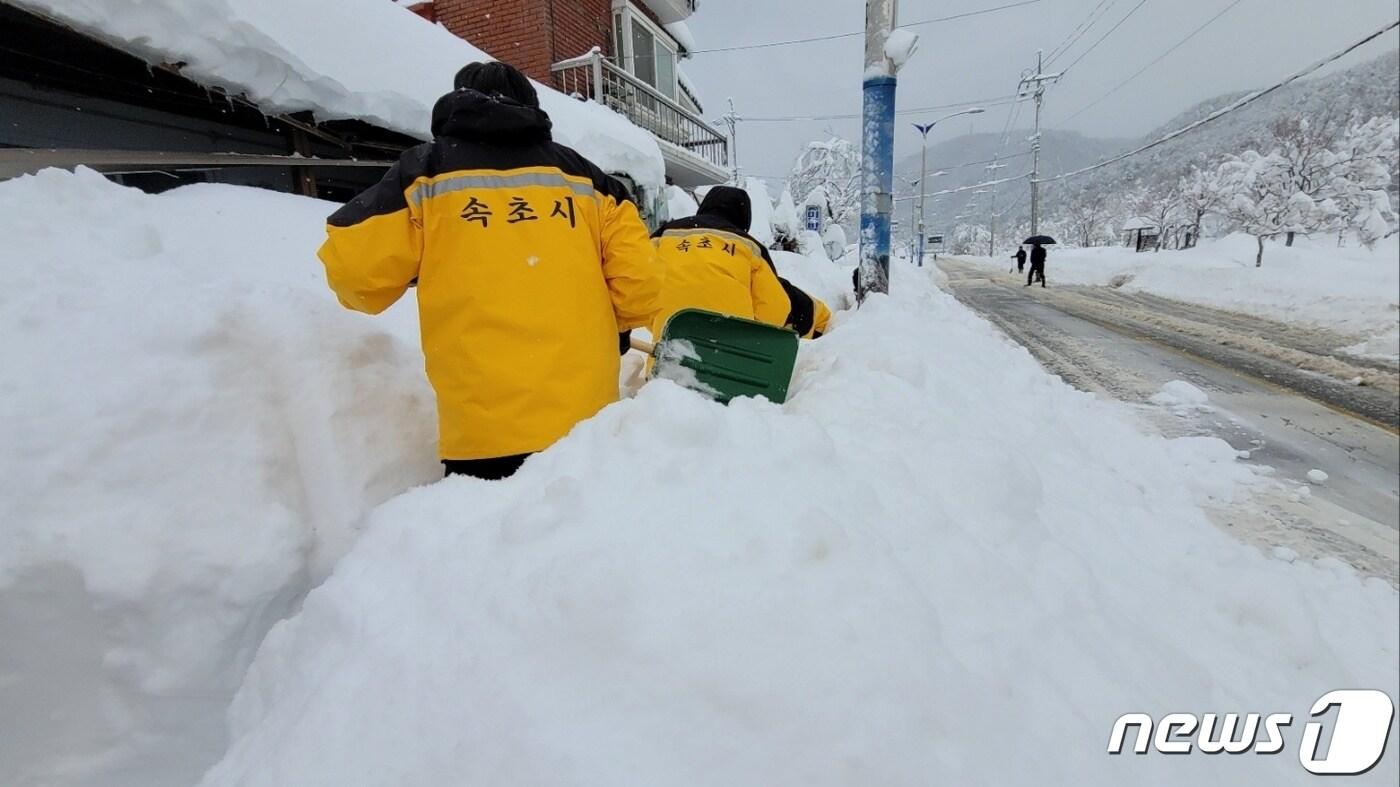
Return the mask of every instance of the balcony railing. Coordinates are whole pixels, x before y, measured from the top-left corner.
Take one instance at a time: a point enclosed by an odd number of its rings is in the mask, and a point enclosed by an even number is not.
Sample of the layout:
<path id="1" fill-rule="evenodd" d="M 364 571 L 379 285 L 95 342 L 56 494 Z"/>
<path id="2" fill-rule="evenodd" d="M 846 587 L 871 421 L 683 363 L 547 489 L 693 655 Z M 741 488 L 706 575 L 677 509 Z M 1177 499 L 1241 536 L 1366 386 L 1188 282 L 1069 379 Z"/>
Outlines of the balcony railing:
<path id="1" fill-rule="evenodd" d="M 588 54 L 555 64 L 551 68 L 564 92 L 592 99 L 621 113 L 636 125 L 650 132 L 656 137 L 723 169 L 728 166 L 728 148 L 726 138 L 698 117 L 641 80 L 612 63 L 596 49 Z"/>

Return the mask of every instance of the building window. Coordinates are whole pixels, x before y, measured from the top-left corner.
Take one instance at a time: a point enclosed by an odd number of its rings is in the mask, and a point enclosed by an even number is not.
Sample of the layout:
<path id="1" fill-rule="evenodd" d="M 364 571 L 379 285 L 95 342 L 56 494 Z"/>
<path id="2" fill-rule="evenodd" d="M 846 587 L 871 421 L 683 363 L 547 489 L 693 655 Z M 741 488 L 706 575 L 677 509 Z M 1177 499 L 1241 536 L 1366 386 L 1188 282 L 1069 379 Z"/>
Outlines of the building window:
<path id="1" fill-rule="evenodd" d="M 614 36 L 617 59 L 627 71 L 671 100 L 676 100 L 678 91 L 676 73 L 677 49 L 669 36 L 629 3 L 619 8 L 614 15 Z"/>
<path id="2" fill-rule="evenodd" d="M 631 21 L 633 64 L 632 73 L 643 81 L 656 87 L 657 60 L 654 53 L 656 48 L 654 35 L 634 16 Z"/>

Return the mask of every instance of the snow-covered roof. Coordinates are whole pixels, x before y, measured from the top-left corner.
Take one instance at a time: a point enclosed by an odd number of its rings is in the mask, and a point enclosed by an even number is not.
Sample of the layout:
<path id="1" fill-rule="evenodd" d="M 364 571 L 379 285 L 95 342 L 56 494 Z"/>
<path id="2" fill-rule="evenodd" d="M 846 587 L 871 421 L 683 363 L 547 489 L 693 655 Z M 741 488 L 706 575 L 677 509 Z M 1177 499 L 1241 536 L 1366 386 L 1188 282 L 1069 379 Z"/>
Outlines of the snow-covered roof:
<path id="1" fill-rule="evenodd" d="M 422 139 L 430 138 L 431 109 L 437 99 L 451 89 L 453 75 L 466 63 L 492 59 L 478 48 L 396 4 L 377 0 L 151 0 L 138 3 L 118 3 L 105 0 L 7 0 L 14 5 L 52 19 L 152 63 L 179 63 L 183 75 L 198 83 L 244 96 L 269 113 L 312 112 L 318 120 L 359 119 Z M 615 112 L 595 103 L 579 101 L 537 83 L 542 106 L 554 121 L 557 140 L 577 149 L 607 171 L 628 173 L 637 183 L 659 189 L 664 182 L 664 161 L 653 137 Z"/>
<path id="2" fill-rule="evenodd" d="M 1153 221 L 1144 217 L 1139 216 L 1128 219 L 1122 226 L 1121 231 L 1146 230 L 1154 230 L 1158 229 L 1158 225 Z"/>
<path id="3" fill-rule="evenodd" d="M 662 25 L 665 30 L 680 46 L 684 50 L 683 55 L 687 56 L 698 48 L 692 33 L 687 23 L 683 21 Z"/>

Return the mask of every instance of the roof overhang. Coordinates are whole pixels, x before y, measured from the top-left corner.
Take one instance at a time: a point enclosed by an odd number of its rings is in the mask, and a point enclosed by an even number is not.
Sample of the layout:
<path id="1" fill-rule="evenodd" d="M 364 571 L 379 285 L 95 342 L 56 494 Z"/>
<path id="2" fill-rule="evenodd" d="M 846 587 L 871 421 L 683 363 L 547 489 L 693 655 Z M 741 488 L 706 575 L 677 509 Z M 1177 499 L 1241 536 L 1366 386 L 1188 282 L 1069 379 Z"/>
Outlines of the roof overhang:
<path id="1" fill-rule="evenodd" d="M 666 164 L 666 174 L 673 183 L 686 188 L 722 183 L 729 179 L 729 171 L 674 144 L 658 139 L 657 141 Z"/>
<path id="2" fill-rule="evenodd" d="M 668 24 L 685 20 L 695 12 L 698 0 L 637 0 L 640 4 L 644 5 L 655 14 L 662 24 Z"/>

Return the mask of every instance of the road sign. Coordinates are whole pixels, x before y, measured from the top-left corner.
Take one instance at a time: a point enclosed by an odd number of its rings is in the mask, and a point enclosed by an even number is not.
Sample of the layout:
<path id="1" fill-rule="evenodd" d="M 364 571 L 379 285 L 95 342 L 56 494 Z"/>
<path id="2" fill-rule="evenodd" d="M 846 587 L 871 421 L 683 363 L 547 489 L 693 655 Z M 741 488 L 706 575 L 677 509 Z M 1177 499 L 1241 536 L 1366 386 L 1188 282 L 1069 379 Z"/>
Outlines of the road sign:
<path id="1" fill-rule="evenodd" d="M 927 250 L 937 253 L 944 250 L 944 234 L 931 234 L 927 236 L 926 244 Z"/>
<path id="2" fill-rule="evenodd" d="M 807 230 L 816 231 L 821 231 L 821 218 L 819 206 L 813 205 L 808 205 L 806 209 L 805 225 Z"/>

